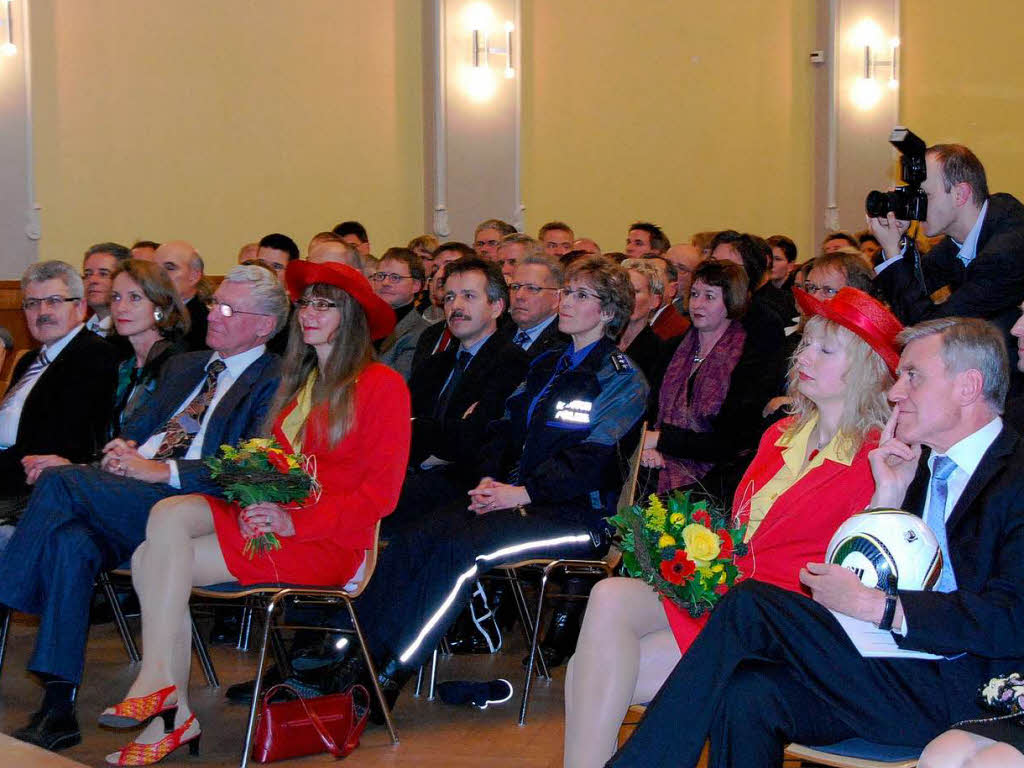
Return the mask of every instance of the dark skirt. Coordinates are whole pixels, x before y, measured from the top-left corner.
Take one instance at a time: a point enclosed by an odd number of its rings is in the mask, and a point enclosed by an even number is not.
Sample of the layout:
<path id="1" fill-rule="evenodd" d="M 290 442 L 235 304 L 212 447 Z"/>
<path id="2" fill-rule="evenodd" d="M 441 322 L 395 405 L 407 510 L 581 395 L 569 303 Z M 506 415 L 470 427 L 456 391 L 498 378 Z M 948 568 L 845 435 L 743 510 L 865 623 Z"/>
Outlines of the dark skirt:
<path id="1" fill-rule="evenodd" d="M 1024 754 L 1024 715 L 1018 715 L 1013 717 L 997 717 L 978 720 L 966 721 L 956 724 L 954 728 L 987 738 L 997 742 L 1007 743 Z"/>

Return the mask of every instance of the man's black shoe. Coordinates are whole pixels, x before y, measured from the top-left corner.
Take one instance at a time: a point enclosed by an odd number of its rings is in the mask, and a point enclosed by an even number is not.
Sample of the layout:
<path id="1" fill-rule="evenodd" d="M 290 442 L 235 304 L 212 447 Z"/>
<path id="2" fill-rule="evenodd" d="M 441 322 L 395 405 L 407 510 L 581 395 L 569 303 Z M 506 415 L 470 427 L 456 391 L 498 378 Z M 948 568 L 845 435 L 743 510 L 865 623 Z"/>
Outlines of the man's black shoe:
<path id="1" fill-rule="evenodd" d="M 228 700 L 233 703 L 244 704 L 251 704 L 255 685 L 255 679 L 230 686 L 227 690 L 225 695 Z M 262 688 L 264 690 L 283 681 L 279 668 L 275 664 L 266 670 L 263 676 Z"/>
<path id="2" fill-rule="evenodd" d="M 486 640 L 480 633 L 474 630 L 466 634 L 447 638 L 448 646 L 453 654 L 487 654 L 491 653 L 491 649 Z"/>
<path id="3" fill-rule="evenodd" d="M 53 751 L 57 751 L 77 745 L 81 742 L 81 734 L 76 716 L 73 710 L 51 709 L 40 710 L 33 714 L 27 726 L 16 731 L 12 734 L 14 738 Z"/>
<path id="4" fill-rule="evenodd" d="M 543 655 L 545 664 L 548 670 L 553 669 L 563 664 L 572 653 L 566 654 L 559 649 L 547 646 L 541 646 L 538 650 L 538 655 Z M 529 664 L 529 653 L 522 658 L 521 664 L 524 668 Z M 535 673 L 539 666 L 539 659 L 535 659 Z"/>

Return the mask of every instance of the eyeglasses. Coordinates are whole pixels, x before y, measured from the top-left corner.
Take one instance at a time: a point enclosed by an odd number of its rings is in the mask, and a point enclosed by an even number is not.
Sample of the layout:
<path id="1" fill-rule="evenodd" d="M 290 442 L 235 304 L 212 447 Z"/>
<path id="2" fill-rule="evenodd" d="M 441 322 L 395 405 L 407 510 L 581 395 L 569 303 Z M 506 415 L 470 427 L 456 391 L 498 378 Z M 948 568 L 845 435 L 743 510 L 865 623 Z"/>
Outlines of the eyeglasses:
<path id="1" fill-rule="evenodd" d="M 537 296 L 543 291 L 553 291 L 560 292 L 559 288 L 544 287 L 526 283 L 513 283 L 509 285 L 510 294 L 523 290 L 530 296 Z"/>
<path id="2" fill-rule="evenodd" d="M 395 285 L 406 279 L 410 280 L 417 279 L 410 276 L 401 275 L 396 273 L 374 272 L 376 273 L 371 274 L 369 280 L 376 282 L 386 282 Z"/>
<path id="3" fill-rule="evenodd" d="M 558 289 L 561 297 L 566 298 L 572 297 L 578 301 L 583 301 L 587 299 L 601 300 L 598 294 L 589 292 L 579 288 L 575 289 L 566 287 L 564 288 Z"/>
<path id="4" fill-rule="evenodd" d="M 803 285 L 803 290 L 809 294 L 815 296 L 820 293 L 825 297 L 829 299 L 833 298 L 838 293 L 838 289 L 827 286 L 820 286 L 806 281 Z"/>
<path id="5" fill-rule="evenodd" d="M 79 301 L 81 297 L 65 297 L 56 295 L 40 298 L 31 298 L 23 300 L 22 307 L 25 311 L 35 311 L 39 309 L 41 304 L 44 304 L 47 309 L 53 310 L 60 306 L 62 303 Z"/>
<path id="6" fill-rule="evenodd" d="M 320 298 L 314 299 L 307 299 L 303 298 L 296 301 L 295 303 L 298 308 L 306 308 L 310 307 L 319 312 L 325 312 L 332 308 L 337 307 L 337 303 L 329 300 Z"/>
<path id="7" fill-rule="evenodd" d="M 268 313 L 259 313 L 234 309 L 231 305 L 213 299 L 207 303 L 208 309 L 218 311 L 224 318 L 229 318 L 236 314 L 252 315 L 259 316 L 269 316 Z"/>
<path id="8" fill-rule="evenodd" d="M 495 239 L 490 240 L 477 240 L 473 243 L 475 248 L 489 247 L 494 248 L 498 246 L 500 241 Z"/>

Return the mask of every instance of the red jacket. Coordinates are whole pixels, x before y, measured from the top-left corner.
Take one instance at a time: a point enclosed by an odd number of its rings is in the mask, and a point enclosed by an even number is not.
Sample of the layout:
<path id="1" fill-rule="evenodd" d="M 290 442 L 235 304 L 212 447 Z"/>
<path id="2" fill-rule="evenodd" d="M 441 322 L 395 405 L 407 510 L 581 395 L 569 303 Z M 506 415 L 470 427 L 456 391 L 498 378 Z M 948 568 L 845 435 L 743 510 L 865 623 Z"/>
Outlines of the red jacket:
<path id="1" fill-rule="evenodd" d="M 411 441 L 410 398 L 404 379 L 390 368 L 374 362 L 359 376 L 355 391 L 355 425 L 336 446 L 330 448 L 326 405 L 314 409 L 308 418 L 301 452 L 316 459 L 316 474 L 323 490 L 318 503 L 292 512 L 295 536 L 280 538 L 283 547 L 267 556 L 257 556 L 249 561 L 241 552 L 244 545 L 237 523 L 238 506 L 211 498 L 218 538 L 229 570 L 242 584 L 277 581 L 310 585 L 336 585 L 346 583 L 356 571 L 367 549 L 372 546 L 376 521 L 394 511 L 404 479 Z M 279 413 L 272 432 L 283 448 L 291 453 L 291 445 L 279 428 L 283 420 L 295 406 L 294 401 Z"/>
<path id="2" fill-rule="evenodd" d="M 806 592 L 799 581 L 799 570 L 809 562 L 822 562 L 829 542 L 839 525 L 853 514 L 866 508 L 875 489 L 867 457 L 868 452 L 877 446 L 879 434 L 873 431 L 863 443 L 849 466 L 829 460 L 809 472 L 777 498 L 750 540 L 748 554 L 736 559 L 743 579 L 753 578 L 794 591 Z M 749 513 L 748 499 L 776 475 L 783 465 L 783 447 L 775 444 L 793 419 L 787 418 L 770 427 L 762 437 L 757 453 L 738 486 L 734 499 L 734 508 Z M 696 621 L 667 601 L 663 601 L 670 624 L 682 651 L 686 651 L 706 621 L 706 616 Z"/>
<path id="3" fill-rule="evenodd" d="M 673 304 L 669 304 L 651 325 L 652 330 L 663 340 L 667 340 L 681 336 L 688 330 L 691 324 L 688 317 L 680 313 Z"/>

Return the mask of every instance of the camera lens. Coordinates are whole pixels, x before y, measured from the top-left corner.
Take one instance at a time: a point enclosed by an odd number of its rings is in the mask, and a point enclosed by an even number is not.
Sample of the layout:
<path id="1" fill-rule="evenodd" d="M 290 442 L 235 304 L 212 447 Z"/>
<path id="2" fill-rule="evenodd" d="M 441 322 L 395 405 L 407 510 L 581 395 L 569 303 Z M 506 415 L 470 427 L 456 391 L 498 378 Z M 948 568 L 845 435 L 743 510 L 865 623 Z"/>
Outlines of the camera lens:
<path id="1" fill-rule="evenodd" d="M 868 193 L 865 203 L 865 208 L 868 216 L 875 218 L 885 218 L 889 212 L 895 210 L 895 195 L 891 192 L 884 192 L 876 190 Z"/>

